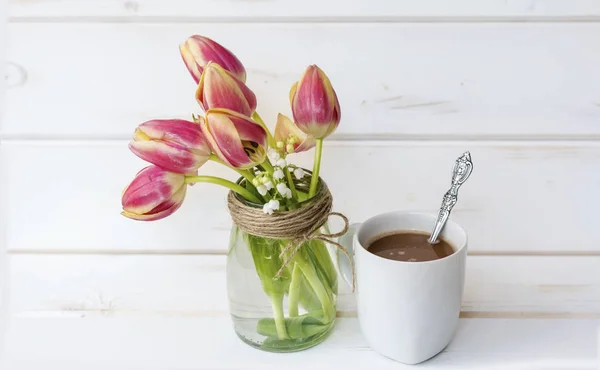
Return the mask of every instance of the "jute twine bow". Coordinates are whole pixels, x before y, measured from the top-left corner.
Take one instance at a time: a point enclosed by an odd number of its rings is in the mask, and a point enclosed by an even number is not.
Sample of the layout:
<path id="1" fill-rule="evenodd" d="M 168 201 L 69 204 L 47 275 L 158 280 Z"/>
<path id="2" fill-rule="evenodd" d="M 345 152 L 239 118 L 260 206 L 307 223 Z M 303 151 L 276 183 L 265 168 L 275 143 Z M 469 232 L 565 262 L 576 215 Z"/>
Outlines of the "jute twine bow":
<path id="1" fill-rule="evenodd" d="M 326 185 L 322 183 L 321 189 L 311 200 L 306 202 L 298 209 L 280 212 L 276 212 L 271 215 L 265 214 L 261 208 L 251 206 L 244 203 L 231 191 L 228 196 L 228 207 L 233 221 L 242 231 L 256 236 L 274 239 L 289 239 L 290 241 L 281 253 L 279 257 L 283 259 L 287 255 L 280 269 L 274 277 L 279 278 L 286 267 L 302 247 L 308 244 L 309 240 L 321 240 L 334 246 L 343 252 L 349 261 L 352 275 L 352 288 L 354 292 L 355 272 L 351 256 L 346 248 L 332 239 L 342 236 L 348 231 L 349 223 L 347 217 L 340 213 L 331 211 L 333 198 Z M 342 230 L 336 233 L 322 233 L 317 231 L 328 221 L 330 216 L 338 216 L 343 220 L 344 226 Z"/>

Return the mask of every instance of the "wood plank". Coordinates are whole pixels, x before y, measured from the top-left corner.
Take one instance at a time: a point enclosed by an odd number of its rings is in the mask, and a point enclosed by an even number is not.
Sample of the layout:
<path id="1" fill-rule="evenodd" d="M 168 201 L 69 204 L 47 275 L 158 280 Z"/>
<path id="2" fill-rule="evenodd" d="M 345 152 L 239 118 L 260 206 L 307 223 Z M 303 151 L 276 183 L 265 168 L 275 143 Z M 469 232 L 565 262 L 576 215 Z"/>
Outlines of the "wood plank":
<path id="1" fill-rule="evenodd" d="M 11 18 L 15 20 L 31 17 L 53 18 L 58 17 L 123 17 L 131 18 L 146 17 L 192 17 L 201 19 L 222 18 L 232 19 L 267 18 L 301 19 L 306 18 L 324 18 L 343 19 L 347 18 L 388 19 L 392 18 L 411 19 L 422 17 L 437 19 L 443 19 L 455 17 L 483 19 L 496 19 L 500 18 L 517 19 L 528 19 L 568 17 L 582 17 L 599 16 L 600 8 L 597 2 L 589 0 L 572 0 L 567 2 L 558 0 L 546 0 L 542 2 L 527 1 L 479 0 L 456 0 L 450 3 L 443 0 L 423 0 L 419 1 L 405 0 L 388 1 L 384 0 L 372 0 L 368 2 L 356 0 L 345 1 L 341 0 L 324 2 L 315 0 L 309 0 L 298 3 L 280 0 L 264 1 L 245 1 L 223 0 L 217 1 L 201 0 L 197 1 L 185 0 L 170 1 L 168 5 L 159 0 L 140 0 L 132 1 L 110 0 L 36 0 L 12 0 L 10 10 Z"/>
<path id="2" fill-rule="evenodd" d="M 8 286 L 7 282 L 8 276 L 7 271 L 6 244 L 5 236 L 6 236 L 5 228 L 6 224 L 6 205 L 5 172 L 0 166 L 0 359 L 2 356 L 4 345 L 4 331 L 7 321 L 8 296 L 7 292 Z M 6 33 L 6 25 L 7 5 L 4 1 L 0 3 L 0 62 L 0 76 L 5 75 L 6 45 L 7 40 Z M 6 78 L 0 78 L 0 126 L 2 125 L 3 113 L 5 110 L 5 104 Z"/>
<path id="3" fill-rule="evenodd" d="M 600 136 L 600 75 L 596 74 L 600 59 L 600 23 L 485 23 L 481 24 L 373 23 L 275 23 L 271 24 L 201 23 L 132 24 L 128 23 L 17 23 L 10 25 L 9 61 L 16 63 L 8 79 L 19 82 L 8 91 L 8 109 L 2 131 L 4 137 L 79 137 L 128 138 L 136 125 L 147 119 L 173 117 L 187 118 L 199 109 L 193 97 L 195 87 L 179 56 L 177 45 L 191 34 L 200 33 L 213 37 L 237 53 L 248 69 L 248 84 L 259 97 L 259 111 L 271 126 L 278 112 L 289 113 L 288 90 L 307 65 L 316 63 L 328 73 L 338 92 L 343 111 L 338 136 L 436 138 L 575 138 L 587 140 Z M 40 33 L 46 42 L 38 43 Z"/>
<path id="4" fill-rule="evenodd" d="M 452 213 L 453 218 L 467 229 L 470 237 L 470 251 L 474 253 L 521 253 L 538 252 L 599 254 L 600 235 L 588 232 L 596 228 L 597 190 L 600 183 L 600 143 L 471 142 L 333 141 L 325 144 L 321 174 L 334 194 L 334 209 L 347 215 L 352 222 L 359 222 L 381 212 L 400 210 L 437 212 L 441 197 L 447 189 L 449 172 L 455 159 L 465 150 L 470 150 L 476 168 L 461 192 L 461 198 Z M 32 141 L 4 142 L 0 148 L 8 195 L 6 226 L 8 247 L 13 251 L 76 252 L 94 253 L 100 251 L 170 253 L 223 252 L 227 249 L 231 220 L 226 207 L 226 189 L 211 185 L 199 184 L 189 188 L 184 205 L 173 216 L 151 223 L 136 222 L 120 216 L 120 193 L 145 163 L 128 151 L 126 141 L 103 142 L 91 141 L 54 142 Z M 199 172 L 235 179 L 235 172 L 211 162 Z M 292 162 L 311 168 L 312 152 L 299 154 Z"/>
<path id="5" fill-rule="evenodd" d="M 177 317 L 228 316 L 228 305 L 225 272 L 226 256 L 104 255 L 12 255 L 11 260 L 11 307 L 14 314 L 23 317 Z M 600 318 L 600 257 L 469 256 L 468 260 L 462 310 L 465 317 L 571 317 Z M 355 316 L 355 301 L 348 286 L 342 282 L 340 286 L 339 310 L 342 317 Z"/>
<path id="6" fill-rule="evenodd" d="M 24 370 L 43 368 L 78 369 L 150 370 L 177 369 L 288 369 L 353 368 L 408 369 L 415 368 L 397 363 L 373 352 L 361 335 L 357 319 L 339 319 L 332 335 L 317 347 L 303 352 L 281 355 L 258 351 L 242 343 L 234 334 L 228 318 L 185 318 L 175 319 L 19 319 L 14 321 L 8 336 L 9 344 L 6 361 L 7 369 Z M 449 346 L 438 356 L 418 366 L 427 369 L 553 369 L 592 370 L 597 363 L 596 348 L 599 320 L 479 319 L 462 319 L 455 336 Z"/>

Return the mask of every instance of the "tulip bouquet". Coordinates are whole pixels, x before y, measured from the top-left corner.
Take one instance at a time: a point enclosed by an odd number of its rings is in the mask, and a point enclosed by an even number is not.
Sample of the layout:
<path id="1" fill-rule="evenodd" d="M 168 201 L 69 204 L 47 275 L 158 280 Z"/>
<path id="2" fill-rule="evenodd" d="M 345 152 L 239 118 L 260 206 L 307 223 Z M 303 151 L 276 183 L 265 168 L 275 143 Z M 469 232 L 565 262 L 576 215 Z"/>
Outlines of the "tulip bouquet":
<path id="1" fill-rule="evenodd" d="M 299 243 L 303 248 L 289 248 L 292 237 L 274 237 L 261 231 L 261 226 L 305 207 L 325 207 L 318 200 L 328 191 L 319 176 L 323 140 L 335 131 L 340 121 L 340 106 L 335 92 L 327 76 L 318 66 L 310 65 L 292 87 L 289 95 L 293 119 L 279 113 L 273 135 L 256 111 L 257 103 L 256 96 L 246 84 L 246 69 L 231 51 L 207 37 L 193 35 L 180 45 L 180 53 L 197 87 L 194 95 L 203 113 L 192 116 L 192 121 L 177 119 L 157 119 L 142 123 L 135 130 L 129 148 L 136 155 L 151 164 L 140 171 L 122 194 L 123 215 L 134 220 L 149 221 L 159 220 L 174 213 L 183 203 L 188 185 L 204 182 L 224 186 L 230 190 L 230 206 L 252 215 L 248 227 L 240 217 L 232 228 L 227 267 L 230 308 L 238 335 L 249 344 L 271 351 L 292 351 L 312 346 L 323 340 L 331 328 L 335 317 L 337 289 L 337 273 L 332 260 L 333 250 L 323 238 L 303 239 Z M 199 168 L 209 160 L 227 166 L 239 174 L 237 181 L 199 174 Z M 311 172 L 291 163 L 289 155 L 315 148 L 314 165 Z M 307 220 L 287 218 L 281 229 L 293 228 Z M 317 226 L 319 230 L 327 230 L 327 223 Z"/>

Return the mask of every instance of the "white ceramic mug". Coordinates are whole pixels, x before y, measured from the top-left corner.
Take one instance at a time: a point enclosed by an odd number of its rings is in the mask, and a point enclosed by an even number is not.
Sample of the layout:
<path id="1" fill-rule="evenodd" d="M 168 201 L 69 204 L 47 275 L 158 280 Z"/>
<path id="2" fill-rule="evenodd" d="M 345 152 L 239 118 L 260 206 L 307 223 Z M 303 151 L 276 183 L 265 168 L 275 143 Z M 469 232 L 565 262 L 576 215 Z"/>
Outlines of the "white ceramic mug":
<path id="1" fill-rule="evenodd" d="M 405 364 L 414 364 L 422 362 L 441 352 L 450 342 L 457 328 L 464 285 L 467 248 L 467 236 L 465 230 L 455 222 L 448 220 L 440 237 L 449 243 L 454 250 L 453 254 L 440 259 L 422 262 L 410 262 L 391 260 L 378 256 L 367 251 L 368 246 L 377 236 L 396 231 L 416 231 L 430 233 L 436 220 L 436 215 L 421 213 L 399 211 L 377 215 L 360 224 L 353 224 L 348 232 L 340 239 L 340 243 L 349 249 L 355 263 L 357 308 L 361 331 L 371 348 L 382 355 Z M 340 253 L 339 264 L 342 274 L 347 281 L 351 281 L 350 265 L 345 257 Z"/>

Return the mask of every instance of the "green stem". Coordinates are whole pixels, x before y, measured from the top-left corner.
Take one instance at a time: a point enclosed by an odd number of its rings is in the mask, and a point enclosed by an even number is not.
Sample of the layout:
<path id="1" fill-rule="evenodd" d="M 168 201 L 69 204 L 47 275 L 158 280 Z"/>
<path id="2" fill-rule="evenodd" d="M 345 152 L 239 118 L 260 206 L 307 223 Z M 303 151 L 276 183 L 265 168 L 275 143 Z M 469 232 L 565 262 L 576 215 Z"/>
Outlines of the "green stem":
<path id="1" fill-rule="evenodd" d="M 276 146 L 275 141 L 270 131 L 267 127 L 265 123 L 257 112 L 253 112 L 253 113 L 251 118 L 259 124 L 266 132 L 268 136 L 268 139 L 269 147 L 275 148 Z"/>
<path id="2" fill-rule="evenodd" d="M 218 177 L 208 176 L 186 176 L 185 181 L 187 184 L 201 182 L 214 184 L 223 186 L 241 195 L 250 201 L 256 203 L 260 204 L 261 202 L 259 199 L 246 189 L 237 184 L 227 180 Z"/>
<path id="3" fill-rule="evenodd" d="M 325 287 L 323 282 L 319 278 L 314 269 L 304 258 L 299 252 L 294 259 L 295 259 L 305 277 L 317 296 L 320 302 L 326 319 L 331 320 L 335 316 L 335 312 L 332 312 L 333 307 L 330 295 Z"/>
<path id="4" fill-rule="evenodd" d="M 272 175 L 274 171 L 274 169 L 268 158 L 265 158 L 265 161 L 261 164 L 265 169 L 268 173 Z"/>
<path id="5" fill-rule="evenodd" d="M 323 139 L 316 139 L 316 146 L 315 153 L 314 162 L 311 181 L 309 191 L 309 196 L 308 194 L 309 199 L 313 197 L 316 193 L 319 177 L 321 158 L 323 142 Z"/>
<path id="6" fill-rule="evenodd" d="M 298 199 L 298 196 L 296 188 L 294 182 L 290 173 L 289 168 L 286 167 L 284 171 L 288 181 L 290 190 L 291 190 L 293 199 L 296 200 Z"/>
<path id="7" fill-rule="evenodd" d="M 299 267 L 295 262 L 294 264 L 288 295 L 288 305 L 289 317 L 294 317 L 298 316 L 299 311 L 298 309 L 300 290 L 302 276 L 302 272 Z"/>
<path id="8" fill-rule="evenodd" d="M 272 307 L 276 329 L 279 339 L 288 339 L 289 337 L 287 333 L 284 314 L 283 309 L 283 295 L 277 294 L 270 297 L 271 299 Z"/>
<path id="9" fill-rule="evenodd" d="M 226 164 L 219 158 L 214 154 L 210 154 L 209 159 L 215 162 L 226 166 L 232 169 L 242 176 L 252 184 L 252 180 L 256 177 L 248 170 L 242 170 L 231 167 Z"/>

